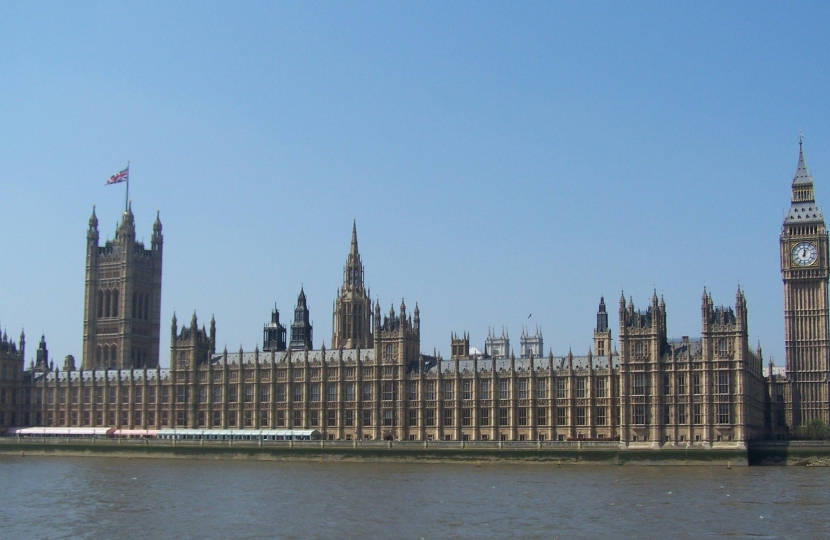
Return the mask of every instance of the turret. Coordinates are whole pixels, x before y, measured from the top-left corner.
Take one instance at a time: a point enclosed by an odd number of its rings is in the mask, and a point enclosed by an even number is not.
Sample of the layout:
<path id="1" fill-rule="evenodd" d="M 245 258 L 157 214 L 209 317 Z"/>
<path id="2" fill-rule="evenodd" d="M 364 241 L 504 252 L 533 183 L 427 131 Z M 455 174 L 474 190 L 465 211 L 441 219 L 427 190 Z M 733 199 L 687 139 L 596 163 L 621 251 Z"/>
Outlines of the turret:
<path id="1" fill-rule="evenodd" d="M 153 251 L 161 251 L 163 243 L 162 226 L 159 215 L 159 211 L 157 209 L 157 215 L 155 221 L 153 225 L 153 232 L 151 244 Z"/>
<path id="2" fill-rule="evenodd" d="M 88 241 L 88 248 L 93 247 L 97 250 L 99 240 L 98 221 L 95 210 L 94 204 L 92 214 L 89 220 L 89 225 L 87 237 Z"/>

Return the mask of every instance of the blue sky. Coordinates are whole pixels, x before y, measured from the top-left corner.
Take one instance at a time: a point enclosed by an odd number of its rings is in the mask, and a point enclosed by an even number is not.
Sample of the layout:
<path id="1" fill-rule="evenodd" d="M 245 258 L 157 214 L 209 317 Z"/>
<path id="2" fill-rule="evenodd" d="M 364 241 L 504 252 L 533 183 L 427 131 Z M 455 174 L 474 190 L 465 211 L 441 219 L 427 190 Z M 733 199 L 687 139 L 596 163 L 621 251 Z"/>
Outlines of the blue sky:
<path id="1" fill-rule="evenodd" d="M 0 324 L 16 337 L 25 326 L 31 358 L 38 335 L 45 332 L 53 358 L 81 354 L 85 231 L 95 203 L 103 236 L 112 237 L 123 207 L 124 186 L 104 187 L 105 180 L 131 160 L 131 195 L 139 236 L 149 241 L 156 209 L 160 210 L 165 234 L 162 306 L 162 365 L 168 365 L 169 323 L 175 309 L 180 320 L 217 318 L 219 347 L 254 349 L 274 302 L 287 320 L 304 285 L 315 327 L 315 346 L 330 343 L 332 306 L 347 254 L 352 218 L 356 218 L 367 283 L 385 311 L 405 298 L 410 310 L 418 301 L 422 318 L 422 350 L 449 353 L 450 332 L 469 331 L 474 345 L 481 347 L 489 326 L 509 329 L 515 350 L 522 325 L 540 326 L 553 354 L 588 351 L 599 297 L 605 294 L 614 328 L 620 290 L 644 308 L 655 289 L 666 298 L 670 336 L 700 335 L 700 296 L 705 284 L 718 304 L 733 304 L 739 282 L 748 298 L 750 339 L 783 364 L 783 303 L 777 237 L 797 160 L 799 129 L 820 205 L 830 200 L 830 87 L 829 6 L 825 3 L 510 3 L 506 2 L 402 3 L 141 2 L 13 3 L 0 3 L 0 184 L 2 190 Z"/>

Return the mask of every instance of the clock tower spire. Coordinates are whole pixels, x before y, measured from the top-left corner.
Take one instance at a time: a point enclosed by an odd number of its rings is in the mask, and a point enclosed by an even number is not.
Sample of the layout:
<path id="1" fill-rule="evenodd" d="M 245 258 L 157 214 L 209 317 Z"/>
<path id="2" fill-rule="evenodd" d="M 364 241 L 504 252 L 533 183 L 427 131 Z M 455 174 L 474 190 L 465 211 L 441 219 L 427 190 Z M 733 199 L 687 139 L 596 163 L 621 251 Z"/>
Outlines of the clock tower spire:
<path id="1" fill-rule="evenodd" d="M 803 152 L 803 141 L 800 136 L 798 164 L 791 186 L 791 206 L 784 220 L 780 237 L 780 256 L 782 277 L 784 286 L 784 312 L 786 369 L 789 383 L 785 392 L 787 404 L 787 422 L 791 430 L 816 418 L 829 422 L 830 407 L 830 344 L 828 332 L 828 236 L 823 215 L 815 201 L 813 179 L 807 168 Z"/>

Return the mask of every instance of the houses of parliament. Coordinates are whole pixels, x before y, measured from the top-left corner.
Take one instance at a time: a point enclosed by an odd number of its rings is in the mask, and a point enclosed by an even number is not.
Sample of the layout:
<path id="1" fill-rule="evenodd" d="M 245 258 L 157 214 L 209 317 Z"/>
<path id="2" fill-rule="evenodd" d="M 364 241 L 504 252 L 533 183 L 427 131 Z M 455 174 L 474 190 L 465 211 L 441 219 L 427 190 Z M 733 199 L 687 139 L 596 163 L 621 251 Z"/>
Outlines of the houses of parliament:
<path id="1" fill-rule="evenodd" d="M 761 351 L 748 344 L 749 302 L 739 287 L 731 305 L 719 305 L 705 289 L 700 298 L 700 336 L 668 339 L 668 307 L 656 294 L 639 305 L 621 295 L 618 302 L 617 348 L 613 346 L 606 299 L 599 298 L 592 342 L 585 356 L 545 354 L 542 333 L 522 331 L 516 356 L 506 333 L 488 333 L 482 352 L 471 346 L 468 333 L 451 333 L 450 358 L 425 354 L 420 349 L 421 316 L 417 303 L 411 311 L 404 302 L 386 312 L 368 294 L 354 225 L 340 285 L 334 300 L 330 348 L 316 347 L 304 290 L 300 290 L 291 320 L 283 323 L 276 307 L 263 327 L 263 343 L 252 350 L 216 350 L 217 323 L 200 324 L 195 313 L 181 326 L 174 314 L 169 327 L 170 347 L 169 369 L 160 367 L 161 293 L 163 238 L 161 220 L 156 216 L 149 247 L 137 241 L 133 210 L 128 206 L 113 239 L 101 244 L 94 208 L 87 233 L 82 359 L 66 357 L 61 367 L 51 360 L 44 336 L 28 357 L 24 334 L 16 342 L 4 332 L 0 341 L 0 426 L 102 426 L 132 429 L 158 429 L 169 427 L 242 429 L 297 428 L 318 430 L 326 440 L 617 441 L 623 447 L 744 447 L 751 439 L 788 439 L 795 428 L 813 419 L 830 420 L 830 342 L 828 336 L 828 236 L 800 144 L 790 208 L 783 221 L 779 241 L 783 284 L 786 363 L 783 371 L 764 366 Z"/>

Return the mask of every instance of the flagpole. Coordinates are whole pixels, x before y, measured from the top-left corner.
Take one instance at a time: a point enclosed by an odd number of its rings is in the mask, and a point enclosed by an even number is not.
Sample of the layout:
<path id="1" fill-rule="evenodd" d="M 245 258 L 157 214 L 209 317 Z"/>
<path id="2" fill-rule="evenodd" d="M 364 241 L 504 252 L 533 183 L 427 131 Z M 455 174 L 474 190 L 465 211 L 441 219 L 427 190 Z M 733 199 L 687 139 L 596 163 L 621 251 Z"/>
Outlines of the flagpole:
<path id="1" fill-rule="evenodd" d="M 129 161 L 128 159 L 127 166 L 126 191 L 125 202 L 125 213 L 128 211 L 129 207 Z"/>

